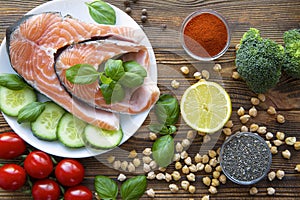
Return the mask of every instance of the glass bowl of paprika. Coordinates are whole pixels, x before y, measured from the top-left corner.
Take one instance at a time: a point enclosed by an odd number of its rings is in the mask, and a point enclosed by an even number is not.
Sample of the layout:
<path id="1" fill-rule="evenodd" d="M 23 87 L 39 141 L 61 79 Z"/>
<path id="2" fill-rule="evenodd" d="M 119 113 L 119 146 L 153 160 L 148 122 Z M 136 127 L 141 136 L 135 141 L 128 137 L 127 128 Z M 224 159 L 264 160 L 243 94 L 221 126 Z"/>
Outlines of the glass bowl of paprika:
<path id="1" fill-rule="evenodd" d="M 229 47 L 231 38 L 230 33 L 229 26 L 226 20 L 218 13 L 212 10 L 208 9 L 202 9 L 194 12 L 185 18 L 181 27 L 181 43 L 184 49 L 189 55 L 195 59 L 202 61 L 211 61 L 217 59 L 225 53 Z"/>

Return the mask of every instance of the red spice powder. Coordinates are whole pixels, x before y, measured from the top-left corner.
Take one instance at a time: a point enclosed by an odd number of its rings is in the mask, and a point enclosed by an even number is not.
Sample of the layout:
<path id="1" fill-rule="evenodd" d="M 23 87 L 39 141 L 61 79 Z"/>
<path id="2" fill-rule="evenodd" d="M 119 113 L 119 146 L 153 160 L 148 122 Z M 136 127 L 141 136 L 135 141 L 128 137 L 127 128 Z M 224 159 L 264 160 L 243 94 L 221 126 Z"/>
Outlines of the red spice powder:
<path id="1" fill-rule="evenodd" d="M 203 13 L 191 19 L 186 25 L 184 29 L 184 41 L 187 48 L 194 54 L 201 57 L 212 57 L 216 55 L 222 51 L 226 45 L 228 36 L 227 29 L 224 23 L 221 19 L 214 15 L 209 13 Z"/>

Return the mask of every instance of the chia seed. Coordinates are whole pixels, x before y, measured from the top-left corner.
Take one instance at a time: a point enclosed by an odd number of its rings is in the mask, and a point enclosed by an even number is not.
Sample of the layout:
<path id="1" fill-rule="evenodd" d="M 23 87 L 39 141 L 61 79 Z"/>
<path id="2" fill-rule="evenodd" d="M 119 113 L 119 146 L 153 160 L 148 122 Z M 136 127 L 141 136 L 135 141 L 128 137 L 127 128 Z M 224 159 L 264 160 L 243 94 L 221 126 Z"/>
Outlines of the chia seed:
<path id="1" fill-rule="evenodd" d="M 257 182 L 263 178 L 269 171 L 272 159 L 271 152 L 264 139 L 263 139 L 258 135 L 254 133 L 242 132 L 233 135 L 225 141 L 222 147 L 221 152 L 221 166 L 224 173 L 229 179 L 236 183 L 246 185 L 252 184 Z"/>

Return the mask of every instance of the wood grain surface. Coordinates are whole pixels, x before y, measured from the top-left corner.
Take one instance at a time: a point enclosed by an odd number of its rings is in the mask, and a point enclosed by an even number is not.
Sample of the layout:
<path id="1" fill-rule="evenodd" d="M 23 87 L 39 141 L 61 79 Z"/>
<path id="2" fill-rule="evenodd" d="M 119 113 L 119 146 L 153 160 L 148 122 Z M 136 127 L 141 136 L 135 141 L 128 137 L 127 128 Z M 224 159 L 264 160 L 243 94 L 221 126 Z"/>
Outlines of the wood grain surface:
<path id="1" fill-rule="evenodd" d="M 296 0 L 172 0 L 140 0 L 135 3 L 131 1 L 132 17 L 138 23 L 142 25 L 154 49 L 158 67 L 158 84 L 162 94 L 169 93 L 174 95 L 180 100 L 185 89 L 196 81 L 193 77 L 193 73 L 205 69 L 211 71 L 211 80 L 221 83 L 230 95 L 232 102 L 232 108 L 233 132 L 238 131 L 242 125 L 236 113 L 239 107 L 243 106 L 247 110 L 252 107 L 249 99 L 257 95 L 250 91 L 242 80 L 235 80 L 231 77 L 235 67 L 234 61 L 235 57 L 235 46 L 245 31 L 252 27 L 259 29 L 263 37 L 268 37 L 283 45 L 283 33 L 291 28 L 300 28 L 300 1 Z M 181 189 L 175 194 L 171 193 L 168 187 L 170 183 L 174 183 L 180 186 L 180 181 L 172 181 L 169 183 L 165 181 L 149 180 L 147 189 L 153 188 L 156 194 L 154 199 L 198 199 L 207 194 L 212 199 L 226 200 L 241 199 L 300 199 L 300 174 L 294 170 L 296 164 L 300 164 L 300 151 L 295 151 L 292 146 L 283 145 L 278 148 L 279 153 L 273 156 L 271 170 L 275 171 L 280 169 L 285 171 L 285 177 L 281 180 L 276 179 L 272 182 L 265 178 L 255 185 L 258 189 L 258 194 L 254 196 L 249 195 L 250 186 L 241 186 L 228 181 L 225 185 L 221 184 L 218 188 L 218 194 L 210 194 L 207 187 L 202 183 L 202 177 L 212 175 L 202 172 L 196 172 L 196 181 L 192 184 L 196 186 L 196 192 L 192 194 Z M 181 24 L 185 17 L 192 12 L 204 8 L 212 9 L 223 15 L 230 24 L 231 34 L 231 46 L 225 54 L 214 62 L 206 63 L 197 61 L 187 56 L 180 44 L 179 36 Z M 275 134 L 278 131 L 282 131 L 288 136 L 295 136 L 300 142 L 300 81 L 283 75 L 280 83 L 266 94 L 266 101 L 257 106 L 258 116 L 250 120 L 246 125 L 248 126 L 252 123 L 256 123 L 262 126 L 266 126 L 267 130 Z M 147 126 L 153 118 L 152 111 L 142 126 L 132 138 L 115 150 L 96 157 L 77 159 L 84 165 L 86 172 L 83 184 L 87 186 L 94 191 L 94 176 L 103 175 L 116 179 L 119 174 L 123 173 L 130 177 L 134 176 L 138 173 L 142 173 L 142 169 L 138 169 L 136 174 L 113 169 L 106 161 L 108 155 L 114 155 L 121 161 L 127 160 L 128 152 L 135 149 L 142 158 L 142 151 L 147 147 L 151 147 L 153 142 L 147 137 L 149 133 Z M 4 39 L 6 28 L 33 8 L 46 2 L 46 0 L 0 0 L 0 41 Z M 197 152 L 206 153 L 208 149 L 216 149 L 221 146 L 225 137 L 222 133 L 210 136 L 218 142 L 211 147 L 203 143 L 203 137 L 199 135 L 195 137 L 187 151 L 192 158 Z M 31 195 L 23 193 L 28 187 L 14 192 L 0 191 L 0 199 L 16 199 L 20 200 L 31 199 Z M 190 129 L 181 118 L 176 125 L 179 129 L 174 137 L 179 143 Z M 265 109 L 270 105 L 274 106 L 278 113 L 282 114 L 287 121 L 283 124 L 277 123 L 275 117 L 267 114 Z M 1 115 L 0 120 L 0 132 L 12 130 Z M 142 23 L 140 19 L 142 8 L 148 9 L 148 22 Z M 211 69 L 215 62 L 222 65 L 222 70 L 220 74 L 213 73 Z M 282 159 L 281 152 L 286 149 L 290 149 L 292 155 L 290 160 Z M 124 11 L 125 7 L 122 0 L 107 0 Z M 187 76 L 180 73 L 180 67 L 185 65 L 190 68 L 190 72 Z M 171 87 L 171 80 L 176 80 L 180 82 L 180 86 L 177 90 Z M 275 195 L 269 196 L 266 191 L 269 186 L 276 189 Z M 0 163 L 18 162 L 20 160 L 0 160 Z M 174 163 L 167 168 L 168 173 L 174 172 Z M 146 194 L 140 199 L 151 199 Z M 183 181 L 186 176 L 182 176 Z"/>

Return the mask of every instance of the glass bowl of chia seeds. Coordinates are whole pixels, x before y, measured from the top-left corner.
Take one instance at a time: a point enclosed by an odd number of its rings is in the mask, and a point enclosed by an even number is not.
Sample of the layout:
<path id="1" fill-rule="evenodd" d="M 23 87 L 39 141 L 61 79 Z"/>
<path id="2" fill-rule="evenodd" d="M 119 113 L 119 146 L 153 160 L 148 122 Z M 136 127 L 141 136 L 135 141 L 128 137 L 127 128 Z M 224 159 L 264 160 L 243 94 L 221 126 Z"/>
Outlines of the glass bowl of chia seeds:
<path id="1" fill-rule="evenodd" d="M 238 184 L 245 185 L 250 185 L 256 183 L 265 177 L 269 171 L 272 161 L 272 155 L 270 150 L 267 144 L 264 139 L 255 133 L 247 132 L 238 132 L 227 139 L 223 144 L 221 148 L 220 155 L 220 164 L 223 172 L 227 178 L 234 182 Z"/>

